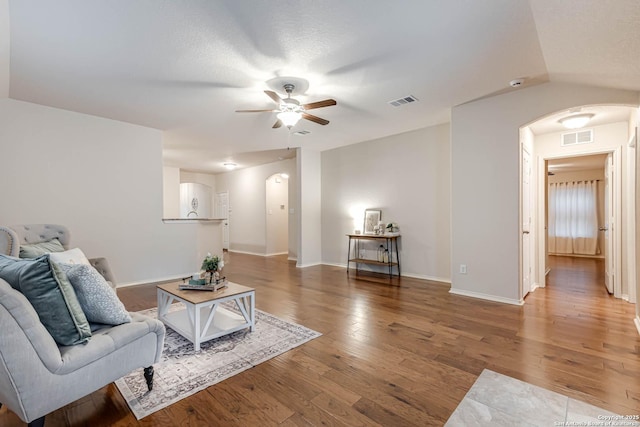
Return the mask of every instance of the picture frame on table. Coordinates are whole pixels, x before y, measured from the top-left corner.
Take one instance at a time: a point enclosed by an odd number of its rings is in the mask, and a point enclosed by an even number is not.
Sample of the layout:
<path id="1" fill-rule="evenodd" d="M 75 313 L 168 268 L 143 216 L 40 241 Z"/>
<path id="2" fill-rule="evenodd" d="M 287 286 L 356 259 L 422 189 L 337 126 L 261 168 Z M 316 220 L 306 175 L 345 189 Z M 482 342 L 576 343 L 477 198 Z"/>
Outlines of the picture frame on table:
<path id="1" fill-rule="evenodd" d="M 381 210 L 377 209 L 365 209 L 364 219 L 363 232 L 365 234 L 374 234 L 374 227 L 378 226 L 381 219 Z"/>

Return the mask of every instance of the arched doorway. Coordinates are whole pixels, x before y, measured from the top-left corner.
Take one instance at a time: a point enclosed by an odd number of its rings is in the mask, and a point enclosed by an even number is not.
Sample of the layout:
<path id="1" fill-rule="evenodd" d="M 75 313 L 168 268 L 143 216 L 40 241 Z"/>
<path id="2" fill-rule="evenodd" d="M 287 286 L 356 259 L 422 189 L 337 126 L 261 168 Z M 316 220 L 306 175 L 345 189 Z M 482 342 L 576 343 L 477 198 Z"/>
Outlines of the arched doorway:
<path id="1" fill-rule="evenodd" d="M 584 106 L 551 114 L 520 128 L 521 160 L 521 258 L 521 300 L 530 291 L 545 286 L 545 279 L 548 272 L 548 248 L 547 244 L 548 220 L 547 192 L 548 186 L 548 163 L 563 159 L 564 163 L 586 156 L 599 154 L 608 155 L 616 167 L 615 180 L 612 184 L 613 196 L 617 201 L 615 224 L 607 236 L 613 237 L 617 250 L 608 255 L 614 270 L 616 285 L 612 288 L 616 297 L 636 302 L 636 278 L 635 241 L 631 242 L 627 239 L 621 239 L 621 235 L 635 235 L 635 209 L 634 205 L 636 158 L 631 139 L 637 118 L 637 109 L 625 106 Z M 581 113 L 593 114 L 592 122 L 580 129 L 563 129 L 559 122 L 560 118 Z"/>

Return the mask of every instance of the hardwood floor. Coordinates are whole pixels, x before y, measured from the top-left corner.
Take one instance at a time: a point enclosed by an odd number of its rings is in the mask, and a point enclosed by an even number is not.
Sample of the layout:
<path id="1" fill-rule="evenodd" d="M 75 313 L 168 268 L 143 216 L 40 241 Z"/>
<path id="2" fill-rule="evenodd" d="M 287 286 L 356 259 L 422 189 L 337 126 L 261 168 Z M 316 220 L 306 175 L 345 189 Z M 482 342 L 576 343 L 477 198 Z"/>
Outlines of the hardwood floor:
<path id="1" fill-rule="evenodd" d="M 601 260 L 553 257 L 547 287 L 529 294 L 523 307 L 490 302 L 448 294 L 449 285 L 408 278 L 395 279 L 393 284 L 355 279 L 339 267 L 321 266 L 298 269 L 283 257 L 266 258 L 231 253 L 224 272 L 232 281 L 255 287 L 259 309 L 322 332 L 323 336 L 137 421 L 113 384 L 47 416 L 47 426 L 202 426 L 325 425 L 442 426 L 485 367 L 620 414 L 638 414 L 640 406 L 640 338 L 633 322 L 635 306 L 607 295 L 603 282 L 603 264 Z M 119 289 L 119 296 L 131 312 L 155 306 L 156 294 L 153 284 Z M 0 411 L 0 425 L 9 427 L 24 425 L 3 407 Z"/>

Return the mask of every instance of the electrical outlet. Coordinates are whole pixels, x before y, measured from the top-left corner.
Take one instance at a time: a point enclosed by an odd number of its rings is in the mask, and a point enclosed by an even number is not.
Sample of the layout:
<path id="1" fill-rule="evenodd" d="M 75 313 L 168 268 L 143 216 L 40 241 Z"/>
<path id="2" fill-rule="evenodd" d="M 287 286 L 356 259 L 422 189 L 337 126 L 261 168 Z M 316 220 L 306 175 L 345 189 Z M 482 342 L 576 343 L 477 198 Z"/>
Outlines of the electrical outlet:
<path id="1" fill-rule="evenodd" d="M 467 268 L 466 264 L 460 264 L 459 270 L 460 274 L 467 274 Z"/>

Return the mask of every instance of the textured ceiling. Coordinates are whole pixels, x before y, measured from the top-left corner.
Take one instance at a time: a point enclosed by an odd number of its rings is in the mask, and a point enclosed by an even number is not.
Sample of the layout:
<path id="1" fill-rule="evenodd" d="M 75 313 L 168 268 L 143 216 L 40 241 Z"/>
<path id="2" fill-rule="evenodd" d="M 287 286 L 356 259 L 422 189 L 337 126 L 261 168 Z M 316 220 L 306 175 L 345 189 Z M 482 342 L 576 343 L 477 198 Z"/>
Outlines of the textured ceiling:
<path id="1" fill-rule="evenodd" d="M 164 130 L 165 163 L 189 170 L 220 172 L 222 161 L 237 161 L 241 167 L 279 159 L 288 147 L 302 146 L 324 150 L 449 121 L 450 107 L 510 89 L 507 82 L 515 78 L 526 78 L 525 86 L 549 79 L 620 88 L 640 90 L 640 41 L 639 4 L 637 0 L 605 2 L 598 0 L 407 0 L 398 2 L 364 0 L 334 1 L 273 0 L 269 1 L 69 0 L 9 0 L 10 28 L 10 97 Z M 309 81 L 308 91 L 295 96 L 304 103 L 333 98 L 338 104 L 311 112 L 332 122 L 327 127 L 303 120 L 290 131 L 285 128 L 272 129 L 275 113 L 235 113 L 235 109 L 272 108 L 275 104 L 263 93 L 271 79 L 292 75 Z M 387 101 L 413 94 L 420 101 L 395 109 Z M 301 129 L 311 132 L 305 136 L 292 135 Z"/>

